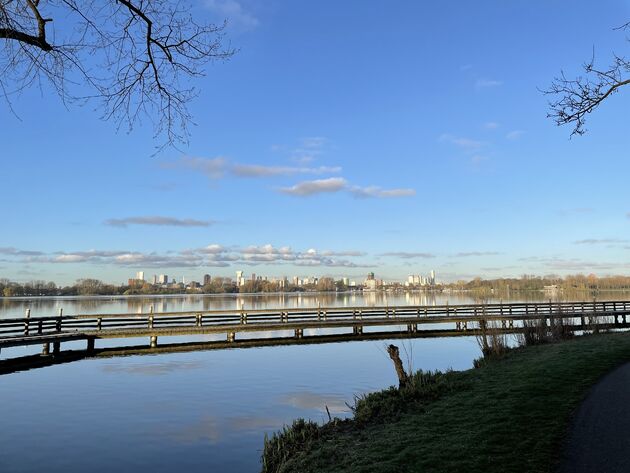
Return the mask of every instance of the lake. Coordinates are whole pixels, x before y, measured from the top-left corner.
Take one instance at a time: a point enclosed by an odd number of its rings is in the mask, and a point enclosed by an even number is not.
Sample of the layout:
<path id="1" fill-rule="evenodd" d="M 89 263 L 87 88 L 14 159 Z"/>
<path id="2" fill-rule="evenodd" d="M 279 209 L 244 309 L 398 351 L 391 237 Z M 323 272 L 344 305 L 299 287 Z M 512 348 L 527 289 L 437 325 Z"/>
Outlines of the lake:
<path id="1" fill-rule="evenodd" d="M 114 471 L 120 473 L 148 469 L 152 472 L 259 472 L 263 438 L 299 416 L 322 422 L 326 419 L 326 405 L 332 414 L 341 417 L 349 415 L 354 396 L 396 384 L 397 378 L 385 350 L 386 341 L 357 341 L 347 343 L 236 349 L 103 359 L 92 359 L 0 376 L 0 469 L 3 473 L 41 471 L 56 472 Z M 371 293 L 199 296 L 0 299 L 0 318 L 19 317 L 30 307 L 32 317 L 56 314 L 63 307 L 63 315 L 147 311 L 151 305 L 158 312 L 192 310 L 333 306 L 428 305 L 468 303 L 476 301 L 465 294 L 439 294 L 416 292 L 390 294 Z M 480 354 L 476 338 L 397 340 L 403 359 L 415 369 L 433 370 L 468 369 Z M 504 302 L 548 300 L 549 296 L 542 293 L 527 293 L 503 298 Z M 597 295 L 599 300 L 630 299 L 628 293 L 617 292 Z M 591 300 L 592 294 L 571 297 L 576 300 Z M 13 349 L 3 349 L 0 356 L 10 356 Z"/>

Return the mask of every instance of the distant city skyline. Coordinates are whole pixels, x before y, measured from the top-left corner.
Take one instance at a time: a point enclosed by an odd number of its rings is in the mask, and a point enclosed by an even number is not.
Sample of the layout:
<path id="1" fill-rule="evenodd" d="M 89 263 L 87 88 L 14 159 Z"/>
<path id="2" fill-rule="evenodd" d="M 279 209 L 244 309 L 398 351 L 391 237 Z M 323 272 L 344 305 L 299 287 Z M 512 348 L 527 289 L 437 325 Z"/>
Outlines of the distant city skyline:
<path id="1" fill-rule="evenodd" d="M 191 107 L 195 120 L 188 146 L 157 153 L 150 123 L 139 124 L 131 133 L 117 132 L 113 123 L 99 120 L 91 107 L 65 107 L 50 88 L 28 88 L 12 103 L 16 117 L 3 105 L 0 199 L 5 203 L 0 236 L 0 277 L 21 281 L 37 279 L 71 283 L 82 276 L 120 283 L 138 271 L 191 278 L 209 271 L 226 277 L 238 269 L 276 276 L 315 272 L 320 275 L 359 277 L 371 270 L 392 281 L 435 269 L 442 281 L 528 274 L 630 274 L 630 216 L 627 111 L 628 91 L 622 91 L 589 118 L 587 135 L 569 139 L 570 129 L 558 128 L 547 117 L 547 99 L 541 92 L 562 69 L 572 78 L 595 50 L 597 63 L 606 65 L 613 52 L 621 53 L 628 47 L 624 32 L 613 30 L 630 15 L 629 2 L 616 2 L 599 9 L 584 0 L 567 5 L 562 2 L 462 2 L 458 3 L 390 2 L 266 2 L 239 0 L 238 17 L 228 26 L 227 35 L 239 52 L 229 62 L 213 64 L 196 84 L 201 94 Z M 198 20 L 224 20 L 215 2 L 201 2 L 193 7 Z"/>
<path id="2" fill-rule="evenodd" d="M 246 286 L 247 282 L 266 281 L 277 283 L 282 287 L 290 285 L 299 286 L 317 284 L 319 280 L 328 278 L 340 281 L 347 286 L 359 286 L 368 281 L 378 281 L 379 285 L 383 283 L 399 283 L 405 286 L 433 286 L 437 284 L 436 273 L 433 269 L 426 276 L 414 274 L 402 280 L 386 280 L 377 276 L 373 271 L 353 279 L 347 276 L 336 277 L 313 274 L 307 276 L 303 275 L 292 275 L 274 276 L 252 273 L 247 276 L 243 270 L 236 270 L 233 277 L 206 273 L 198 277 L 185 277 L 169 276 L 165 274 L 153 274 L 150 280 L 143 270 L 136 272 L 135 278 L 129 278 L 127 282 L 131 285 L 145 282 L 155 285 L 184 284 L 188 283 L 202 285 L 210 284 L 215 279 L 220 278 L 231 281 L 238 287 Z"/>
<path id="3" fill-rule="evenodd" d="M 338 278 L 347 277 L 361 277 L 369 271 L 378 272 L 383 280 L 404 281 L 410 276 L 437 271 L 445 283 L 476 278 L 519 277 L 525 274 L 548 275 L 595 274 L 602 276 L 628 273 L 626 269 L 630 264 L 598 262 L 589 263 L 585 266 L 578 258 L 566 260 L 555 257 L 546 258 L 533 256 L 518 258 L 512 267 L 492 267 L 490 262 L 506 258 L 506 253 L 491 251 L 465 251 L 441 254 L 428 252 L 400 252 L 370 253 L 358 250 L 318 250 L 311 248 L 303 251 L 269 245 L 240 247 L 211 244 L 204 247 L 159 253 L 154 251 L 150 252 L 109 250 L 104 251 L 92 250 L 71 252 L 59 251 L 48 253 L 38 250 L 9 247 L 0 247 L 0 277 L 22 282 L 41 279 L 70 284 L 81 278 L 95 278 L 111 283 L 126 281 L 135 274 L 139 280 L 166 274 L 191 280 L 208 273 L 223 277 L 234 277 L 234 271 L 241 267 L 245 275 L 251 271 L 277 278 L 296 274 Z M 571 242 L 577 247 L 611 250 L 626 249 L 626 240 L 610 239 L 596 239 Z M 461 262 L 482 261 L 484 265 L 476 271 L 454 271 Z M 40 267 L 38 271 L 30 270 L 34 266 Z M 13 275 L 7 268 L 14 268 Z"/>

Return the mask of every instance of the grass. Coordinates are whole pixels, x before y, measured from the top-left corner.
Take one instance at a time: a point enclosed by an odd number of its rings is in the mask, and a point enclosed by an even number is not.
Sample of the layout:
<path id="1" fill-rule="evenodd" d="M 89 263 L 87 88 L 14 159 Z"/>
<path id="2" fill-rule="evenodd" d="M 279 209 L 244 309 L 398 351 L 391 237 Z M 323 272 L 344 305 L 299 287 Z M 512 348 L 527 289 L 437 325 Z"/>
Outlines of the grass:
<path id="1" fill-rule="evenodd" d="M 561 443 L 572 414 L 590 387 L 602 376 L 620 364 L 630 360 L 630 333 L 615 333 L 580 337 L 559 343 L 524 347 L 509 351 L 501 358 L 478 363 L 477 368 L 461 372 L 415 373 L 409 387 L 402 391 L 394 388 L 362 397 L 355 402 L 354 419 L 344 421 L 336 419 L 322 426 L 298 421 L 298 431 L 289 427 L 265 442 L 263 472 L 362 472 L 548 472 L 554 470 Z"/>

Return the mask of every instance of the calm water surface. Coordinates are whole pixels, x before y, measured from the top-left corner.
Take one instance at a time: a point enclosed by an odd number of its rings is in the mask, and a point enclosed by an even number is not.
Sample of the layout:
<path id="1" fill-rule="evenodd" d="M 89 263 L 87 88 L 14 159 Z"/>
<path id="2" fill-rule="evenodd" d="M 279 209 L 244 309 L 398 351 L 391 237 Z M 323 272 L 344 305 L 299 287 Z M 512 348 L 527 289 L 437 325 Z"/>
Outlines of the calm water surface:
<path id="1" fill-rule="evenodd" d="M 359 341 L 339 344 L 272 347 L 89 360 L 0 376 L 0 471 L 4 473 L 41 471 L 56 472 L 115 471 L 119 473 L 147 470 L 154 472 L 244 472 L 260 470 L 260 453 L 265 433 L 271 433 L 300 416 L 322 422 L 325 418 L 325 405 L 336 416 L 346 416 L 354 395 L 380 389 L 396 383 L 396 377 L 384 349 L 385 341 Z M 474 300 L 464 295 L 439 295 L 419 293 L 395 294 L 372 293 L 331 295 L 191 296 L 137 298 L 58 298 L 31 300 L 0 300 L 0 318 L 21 316 L 28 306 L 33 316 L 52 315 L 62 306 L 65 314 L 85 313 L 140 312 L 152 305 L 156 311 L 168 311 L 229 308 L 256 308 L 424 304 L 467 303 Z M 405 348 L 414 369 L 467 369 L 480 354 L 475 338 L 453 339 L 423 339 L 394 342 Z M 600 300 L 630 298 L 629 293 L 598 294 Z M 548 300 L 543 293 L 512 297 L 515 300 Z M 1 352 L 2 357 L 11 355 L 8 349 Z"/>

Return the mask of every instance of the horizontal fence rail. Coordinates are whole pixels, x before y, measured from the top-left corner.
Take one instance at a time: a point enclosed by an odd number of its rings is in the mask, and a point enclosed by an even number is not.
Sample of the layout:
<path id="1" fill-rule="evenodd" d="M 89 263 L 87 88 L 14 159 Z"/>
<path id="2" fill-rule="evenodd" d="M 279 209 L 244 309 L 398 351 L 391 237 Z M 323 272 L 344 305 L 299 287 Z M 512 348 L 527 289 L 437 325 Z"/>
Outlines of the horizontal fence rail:
<path id="1" fill-rule="evenodd" d="M 502 303 L 428 306 L 334 307 L 206 310 L 173 312 L 157 312 L 63 315 L 61 309 L 57 316 L 31 317 L 28 309 L 24 317 L 0 319 L 0 349 L 41 344 L 44 356 L 60 354 L 60 343 L 81 340 L 87 340 L 87 351 L 95 351 L 94 340 L 149 337 L 148 349 L 157 350 L 159 337 L 224 334 L 224 346 L 265 344 L 246 337 L 262 332 L 278 332 L 274 339 L 283 344 L 308 339 L 313 343 L 350 339 L 344 331 L 350 330 L 355 339 L 370 339 L 401 334 L 414 337 L 476 335 L 483 328 L 493 327 L 506 333 L 519 333 L 530 320 L 550 324 L 553 318 L 562 317 L 570 331 L 586 330 L 595 326 L 605 329 L 619 329 L 630 328 L 630 301 L 594 301 L 587 302 Z M 324 334 L 319 329 L 332 329 L 336 335 Z"/>

